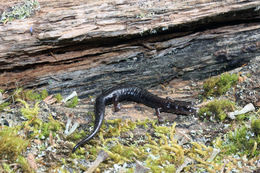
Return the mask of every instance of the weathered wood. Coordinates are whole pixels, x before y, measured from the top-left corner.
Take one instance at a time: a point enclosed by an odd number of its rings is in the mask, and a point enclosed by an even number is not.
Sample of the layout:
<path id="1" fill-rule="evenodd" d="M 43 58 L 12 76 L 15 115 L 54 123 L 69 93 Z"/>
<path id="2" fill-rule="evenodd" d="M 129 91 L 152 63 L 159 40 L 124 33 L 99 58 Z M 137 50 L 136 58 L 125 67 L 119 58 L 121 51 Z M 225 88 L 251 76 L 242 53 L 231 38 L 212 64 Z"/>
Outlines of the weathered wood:
<path id="1" fill-rule="evenodd" d="M 234 0 L 215 2 L 211 0 L 189 1 L 178 0 L 173 2 L 169 0 L 161 1 L 140 1 L 136 0 L 130 1 L 109 0 L 105 1 L 69 1 L 69 0 L 57 2 L 41 0 L 41 11 L 34 17 L 23 21 L 19 20 L 0 26 L 0 87 L 12 88 L 19 84 L 28 87 L 45 87 L 51 91 L 67 93 L 73 90 L 80 91 L 81 96 L 98 92 L 102 86 L 107 87 L 116 83 L 128 82 L 148 86 L 168 81 L 176 77 L 191 78 L 200 78 L 239 66 L 260 54 L 260 27 L 259 23 L 260 17 L 260 1 L 256 0 L 249 1 L 243 0 Z M 33 35 L 29 32 L 31 25 L 33 29 Z M 216 28 L 211 30 L 205 30 L 208 28 Z M 239 24 L 245 22 L 249 24 Z"/>

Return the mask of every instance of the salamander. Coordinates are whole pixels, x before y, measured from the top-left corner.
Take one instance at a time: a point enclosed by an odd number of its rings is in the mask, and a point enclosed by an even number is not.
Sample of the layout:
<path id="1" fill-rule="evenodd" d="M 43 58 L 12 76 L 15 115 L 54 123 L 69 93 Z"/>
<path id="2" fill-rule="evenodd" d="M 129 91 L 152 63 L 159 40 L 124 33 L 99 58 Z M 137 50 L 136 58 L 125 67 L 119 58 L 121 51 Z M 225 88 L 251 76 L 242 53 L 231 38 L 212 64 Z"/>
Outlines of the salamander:
<path id="1" fill-rule="evenodd" d="M 143 104 L 149 107 L 154 108 L 159 121 L 161 121 L 160 112 L 164 112 L 171 113 L 186 115 L 196 112 L 196 109 L 193 107 L 191 102 L 173 100 L 169 98 L 163 98 L 159 97 L 140 87 L 131 85 L 120 85 L 111 88 L 105 91 L 98 96 L 95 101 L 94 111 L 95 113 L 95 119 L 94 128 L 91 134 L 83 139 L 73 148 L 72 152 L 75 152 L 77 148 L 81 147 L 94 137 L 98 132 L 103 122 L 105 114 L 105 106 L 108 105 L 114 104 L 115 111 L 119 111 L 120 107 L 118 102 L 125 101 L 131 101 Z"/>

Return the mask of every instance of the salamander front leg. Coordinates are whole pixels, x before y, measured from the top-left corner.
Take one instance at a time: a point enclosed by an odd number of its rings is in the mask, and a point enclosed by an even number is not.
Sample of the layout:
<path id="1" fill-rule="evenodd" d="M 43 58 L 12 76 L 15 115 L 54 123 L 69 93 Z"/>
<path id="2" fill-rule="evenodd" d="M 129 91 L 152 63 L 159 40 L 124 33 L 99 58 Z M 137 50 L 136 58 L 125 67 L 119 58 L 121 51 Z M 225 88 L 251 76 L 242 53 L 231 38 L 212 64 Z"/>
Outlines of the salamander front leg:
<path id="1" fill-rule="evenodd" d="M 160 116 L 160 112 L 161 108 L 157 108 L 155 109 L 156 111 L 156 115 L 158 119 L 158 122 L 161 123 L 163 122 L 163 118 Z"/>
<path id="2" fill-rule="evenodd" d="M 118 100 L 118 97 L 116 96 L 115 95 L 113 99 L 114 111 L 117 112 L 120 110 L 120 104 Z"/>

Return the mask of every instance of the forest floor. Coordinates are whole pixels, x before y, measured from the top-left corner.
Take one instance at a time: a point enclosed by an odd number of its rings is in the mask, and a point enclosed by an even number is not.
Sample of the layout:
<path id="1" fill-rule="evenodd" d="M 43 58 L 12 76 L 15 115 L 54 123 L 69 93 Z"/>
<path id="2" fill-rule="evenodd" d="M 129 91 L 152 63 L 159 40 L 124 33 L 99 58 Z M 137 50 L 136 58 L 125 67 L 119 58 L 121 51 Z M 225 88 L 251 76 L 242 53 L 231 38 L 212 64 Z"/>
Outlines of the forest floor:
<path id="1" fill-rule="evenodd" d="M 159 172 L 163 171 L 168 172 L 174 171 L 179 172 L 255 172 L 259 171 L 260 162 L 259 153 L 259 123 L 255 132 L 251 123 L 260 117 L 259 107 L 260 95 L 259 84 L 260 66 L 260 57 L 257 57 L 247 64 L 228 73 L 239 74 L 238 82 L 223 95 L 213 97 L 203 98 L 203 85 L 206 81 L 184 81 L 177 79 L 167 84 L 153 88 L 149 91 L 161 97 L 168 96 L 177 100 L 193 101 L 196 108 L 202 108 L 213 100 L 229 100 L 235 103 L 234 110 L 239 110 L 249 103 L 253 103 L 255 110 L 232 118 L 228 117 L 220 121 L 215 114 L 203 116 L 198 114 L 194 115 L 184 116 L 167 113 L 162 113 L 164 122 L 160 124 L 156 121 L 155 111 L 151 108 L 135 103 L 123 103 L 120 112 L 114 112 L 112 106 L 106 106 L 106 120 L 99 135 L 75 153 L 71 153 L 72 147 L 81 139 L 88 134 L 92 127 L 94 97 L 79 101 L 75 108 L 67 108 L 65 104 L 55 102 L 49 97 L 43 101 L 32 99 L 34 91 L 17 91 L 13 95 L 3 92 L 2 99 L 12 98 L 10 104 L 1 110 L 1 129 L 0 134 L 1 142 L 0 153 L 1 157 L 0 164 L 0 170 L 6 172 L 20 172 L 24 171 L 33 172 L 80 172 L 92 169 L 103 172 Z M 92 164 L 97 157 L 102 159 L 97 169 Z M 105 151 L 106 158 L 101 151 Z"/>
<path id="2" fill-rule="evenodd" d="M 75 99 L 72 108 L 67 104 L 58 101 L 60 97 L 51 96 L 47 97 L 47 93 L 43 91 L 31 90 L 23 90 L 19 88 L 12 92 L 0 90 L 0 172 L 106 172 L 217 172 L 260 172 L 260 129 L 259 125 L 260 113 L 260 57 L 256 57 L 247 64 L 228 73 L 238 75 L 238 81 L 222 95 L 203 97 L 205 81 L 185 81 L 177 79 L 148 90 L 161 97 L 170 97 L 177 100 L 193 101 L 196 108 L 201 109 L 212 101 L 220 100 L 219 104 L 226 103 L 220 101 L 227 100 L 234 103 L 230 111 L 222 108 L 225 115 L 236 110 L 240 110 L 251 102 L 255 109 L 249 112 L 234 116 L 228 116 L 219 121 L 217 113 L 213 111 L 204 115 L 197 114 L 185 116 L 168 113 L 162 113 L 164 123 L 158 123 L 155 115 L 155 110 L 140 104 L 130 102 L 122 103 L 120 112 L 113 112 L 113 106 L 107 106 L 105 122 L 97 136 L 83 147 L 72 153 L 73 146 L 88 134 L 93 129 L 93 116 L 95 96 L 83 100 Z M 0 0 L 4 5 L 0 7 L 0 14 L 20 0 Z M 222 109 L 216 104 L 207 109 Z"/>

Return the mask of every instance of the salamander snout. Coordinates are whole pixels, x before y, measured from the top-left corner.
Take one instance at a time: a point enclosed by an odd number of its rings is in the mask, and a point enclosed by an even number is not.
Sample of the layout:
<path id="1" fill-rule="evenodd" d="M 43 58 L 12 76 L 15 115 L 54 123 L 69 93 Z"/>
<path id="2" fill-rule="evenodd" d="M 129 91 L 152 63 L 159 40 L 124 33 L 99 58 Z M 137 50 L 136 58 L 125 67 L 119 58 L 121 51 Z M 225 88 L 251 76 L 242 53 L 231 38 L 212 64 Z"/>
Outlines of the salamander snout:
<path id="1" fill-rule="evenodd" d="M 188 101 L 179 101 L 175 100 L 170 102 L 168 98 L 169 103 L 168 101 L 167 108 L 167 112 L 169 112 L 179 114 L 185 115 L 196 114 L 198 109 L 196 108 L 192 102 Z"/>

